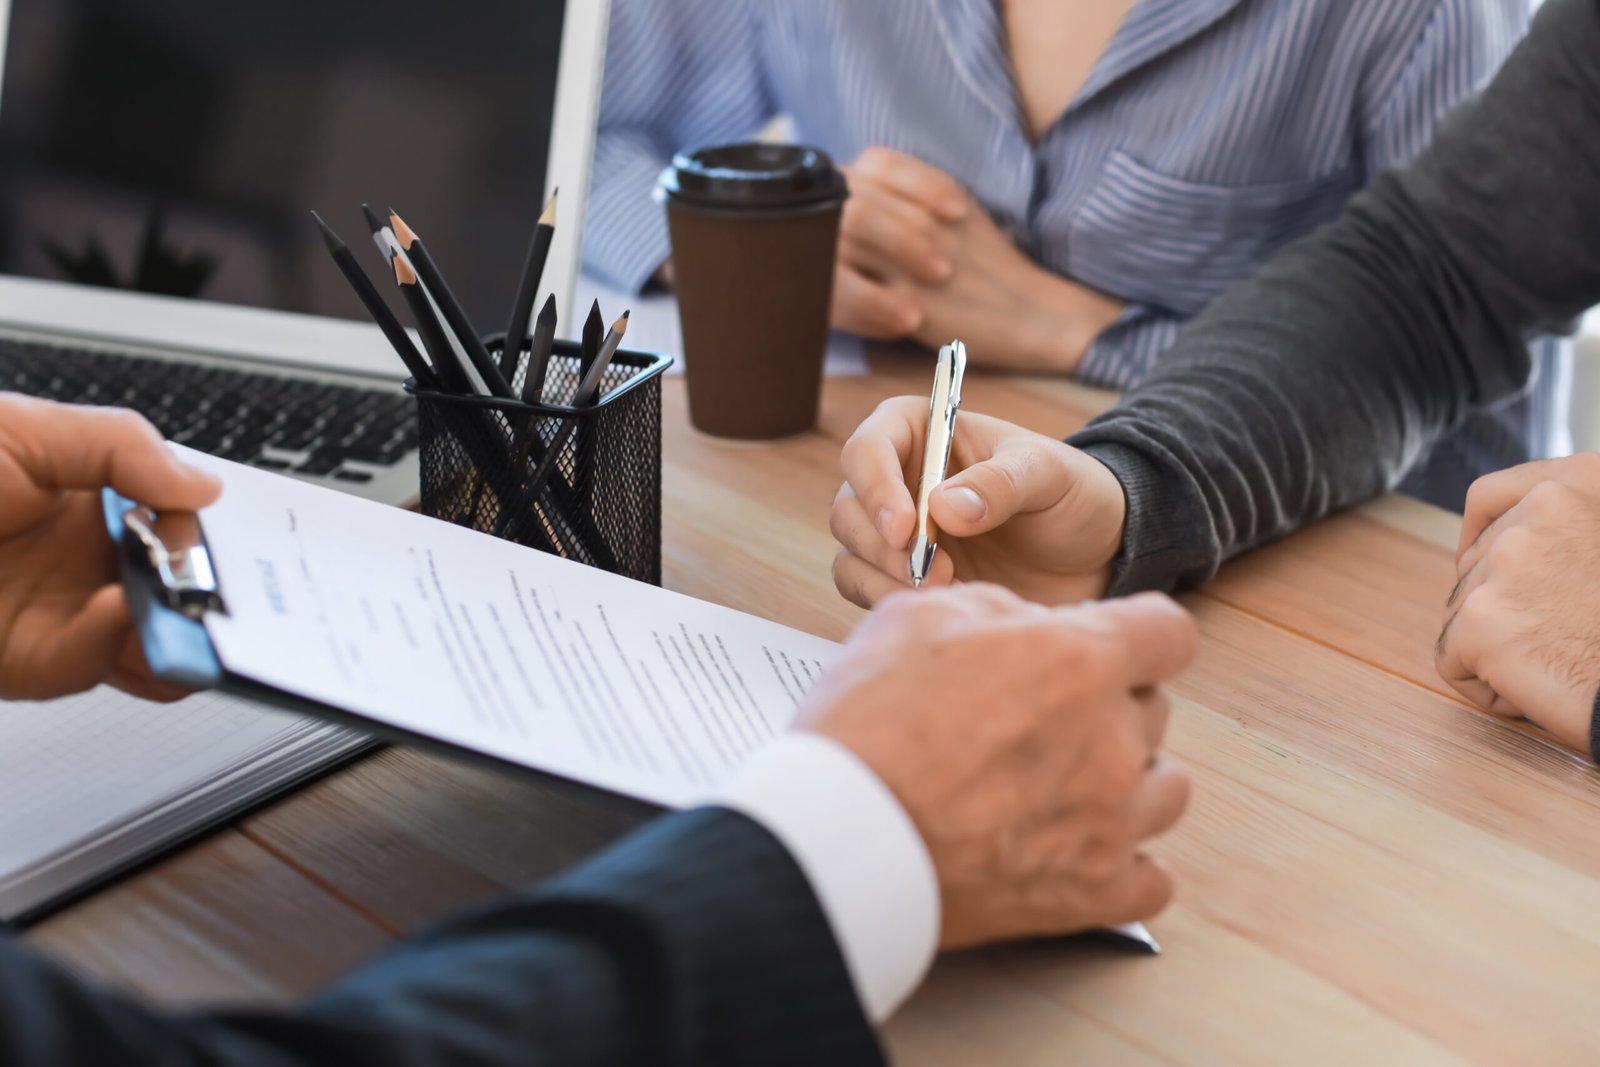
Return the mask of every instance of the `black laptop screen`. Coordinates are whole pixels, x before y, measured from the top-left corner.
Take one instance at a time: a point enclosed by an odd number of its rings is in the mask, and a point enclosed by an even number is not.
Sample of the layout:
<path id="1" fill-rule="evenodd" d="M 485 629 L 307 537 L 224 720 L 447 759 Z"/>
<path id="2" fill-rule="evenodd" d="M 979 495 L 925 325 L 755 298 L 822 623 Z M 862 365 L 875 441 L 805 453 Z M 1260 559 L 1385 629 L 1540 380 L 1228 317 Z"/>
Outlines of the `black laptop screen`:
<path id="1" fill-rule="evenodd" d="M 274 309 L 359 319 L 361 311 L 330 262 L 308 214 L 314 207 L 340 232 L 381 284 L 382 264 L 358 209 L 362 202 L 396 209 L 421 234 L 479 328 L 491 330 L 508 307 L 543 194 L 564 6 L 559 0 L 411 0 L 375 5 L 339 0 L 12 0 L 0 95 L 0 273 L 124 288 Z"/>

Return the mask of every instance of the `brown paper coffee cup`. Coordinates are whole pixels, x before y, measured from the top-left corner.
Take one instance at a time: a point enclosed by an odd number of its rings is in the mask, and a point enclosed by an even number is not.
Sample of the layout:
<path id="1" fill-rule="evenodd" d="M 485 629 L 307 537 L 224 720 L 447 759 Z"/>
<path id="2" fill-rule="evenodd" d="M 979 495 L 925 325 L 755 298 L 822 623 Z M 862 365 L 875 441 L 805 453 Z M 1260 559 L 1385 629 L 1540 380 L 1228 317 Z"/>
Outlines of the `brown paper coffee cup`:
<path id="1" fill-rule="evenodd" d="M 702 432 L 723 437 L 757 440 L 791 436 L 811 429 L 816 423 L 827 337 L 840 215 L 847 192 L 844 179 L 824 152 L 795 146 L 750 144 L 718 147 L 680 154 L 661 179 L 672 241 L 674 279 L 680 309 L 691 423 Z"/>

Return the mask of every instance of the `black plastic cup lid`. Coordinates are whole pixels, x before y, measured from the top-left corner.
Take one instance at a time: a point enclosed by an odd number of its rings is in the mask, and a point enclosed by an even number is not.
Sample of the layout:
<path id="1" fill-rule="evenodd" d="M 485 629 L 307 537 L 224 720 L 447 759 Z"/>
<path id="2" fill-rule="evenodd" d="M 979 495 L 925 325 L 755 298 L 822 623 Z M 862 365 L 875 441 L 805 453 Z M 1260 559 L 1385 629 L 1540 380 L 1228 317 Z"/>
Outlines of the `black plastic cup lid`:
<path id="1" fill-rule="evenodd" d="M 745 143 L 704 148 L 678 153 L 660 179 L 663 194 L 693 204 L 725 209 L 749 209 L 760 210 L 799 207 L 844 198 L 849 194 L 844 177 L 824 151 L 802 146 L 756 143 Z"/>

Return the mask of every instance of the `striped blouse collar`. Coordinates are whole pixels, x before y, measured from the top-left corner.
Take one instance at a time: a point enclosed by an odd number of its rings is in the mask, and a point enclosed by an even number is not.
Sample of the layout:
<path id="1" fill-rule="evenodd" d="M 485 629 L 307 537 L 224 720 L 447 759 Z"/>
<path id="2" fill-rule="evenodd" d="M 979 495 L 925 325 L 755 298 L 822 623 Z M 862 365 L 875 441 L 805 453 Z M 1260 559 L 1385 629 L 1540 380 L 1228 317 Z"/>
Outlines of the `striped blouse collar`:
<path id="1" fill-rule="evenodd" d="M 1246 0 L 1135 0 L 1133 7 L 1066 113 L 1070 114 L 1126 76 L 1180 46 L 1219 21 Z M 928 0 L 940 22 L 946 44 L 961 78 L 985 104 L 1007 123 L 1019 123 L 1020 115 L 1000 14 L 1000 0 Z"/>

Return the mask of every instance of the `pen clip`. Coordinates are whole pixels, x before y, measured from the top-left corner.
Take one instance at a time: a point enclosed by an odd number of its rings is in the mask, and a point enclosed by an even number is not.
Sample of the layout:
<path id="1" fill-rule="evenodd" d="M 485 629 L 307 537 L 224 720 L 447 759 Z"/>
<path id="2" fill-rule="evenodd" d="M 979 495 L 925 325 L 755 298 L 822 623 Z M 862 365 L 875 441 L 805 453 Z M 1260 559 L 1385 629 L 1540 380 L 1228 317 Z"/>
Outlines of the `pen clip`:
<path id="1" fill-rule="evenodd" d="M 198 515 L 191 512 L 156 513 L 140 505 L 134 505 L 123 514 L 124 538 L 130 550 L 146 559 L 168 607 L 198 621 L 208 612 L 228 614 Z"/>

